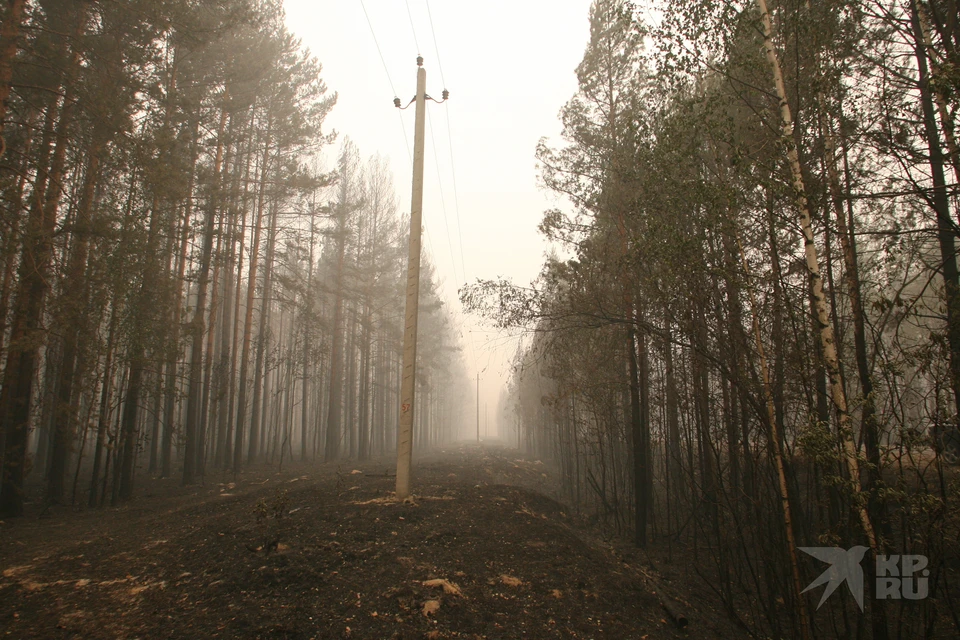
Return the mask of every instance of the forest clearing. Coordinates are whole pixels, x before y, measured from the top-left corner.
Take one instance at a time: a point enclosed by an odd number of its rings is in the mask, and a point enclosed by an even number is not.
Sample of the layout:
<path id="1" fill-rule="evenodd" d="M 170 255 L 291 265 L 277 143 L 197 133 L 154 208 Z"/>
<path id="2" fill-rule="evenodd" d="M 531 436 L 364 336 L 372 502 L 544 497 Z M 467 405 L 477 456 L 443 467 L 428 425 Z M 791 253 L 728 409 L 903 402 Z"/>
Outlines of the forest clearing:
<path id="1" fill-rule="evenodd" d="M 141 497 L 118 509 L 78 513 L 58 508 L 29 518 L 0 524 L 5 543 L 0 553 L 0 633 L 13 638 L 612 638 L 736 638 L 742 634 L 715 609 L 719 604 L 703 587 L 693 592 L 676 564 L 660 568 L 677 583 L 672 607 L 690 618 L 685 633 L 661 606 L 653 576 L 666 580 L 629 546 L 618 551 L 557 502 L 534 490 L 549 491 L 556 477 L 544 463 L 520 459 L 500 445 L 471 444 L 440 451 L 418 460 L 416 478 L 419 489 L 412 504 L 393 500 L 390 460 L 376 460 L 353 467 L 299 465 L 282 473 L 271 467 L 247 469 L 236 482 L 212 482 L 187 493 L 172 482 L 147 483 Z"/>

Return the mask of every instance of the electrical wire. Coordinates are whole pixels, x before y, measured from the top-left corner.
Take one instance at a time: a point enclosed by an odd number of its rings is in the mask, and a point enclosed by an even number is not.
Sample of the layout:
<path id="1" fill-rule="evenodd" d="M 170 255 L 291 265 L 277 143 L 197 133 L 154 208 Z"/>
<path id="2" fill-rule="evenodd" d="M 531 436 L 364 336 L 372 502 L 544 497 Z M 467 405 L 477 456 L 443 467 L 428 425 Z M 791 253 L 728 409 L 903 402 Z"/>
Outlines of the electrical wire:
<path id="1" fill-rule="evenodd" d="M 465 283 L 467 276 L 467 272 L 462 239 L 462 227 L 459 209 L 459 199 L 455 169 L 451 127 L 448 108 L 446 118 L 448 137 L 448 144 L 452 174 L 455 212 L 457 220 L 457 233 L 461 262 L 461 273 Z M 393 94 L 398 96 L 364 2 L 361 0 L 361 6 Z M 439 166 L 437 163 L 438 182 L 440 186 L 442 206 L 448 243 L 450 250 L 455 279 L 459 279 L 452 244 Z M 446 86 L 436 34 L 432 18 L 432 13 L 427 0 L 426 7 L 439 71 L 443 85 Z M 402 114 L 398 109 L 398 115 L 409 160 L 412 166 L 413 158 L 408 135 L 402 118 Z M 408 0 L 404 0 L 414 41 L 419 56 L 421 51 Z M 477 349 L 472 331 L 468 330 L 470 349 L 475 368 L 478 367 Z M 436 255 L 429 229 L 424 225 L 430 254 Z M 440 157 L 437 152 L 434 131 L 430 119 L 431 139 L 435 158 Z"/>
<path id="2" fill-rule="evenodd" d="M 395 98 L 398 96 L 379 44 L 379 42 L 363 0 L 359 0 L 366 19 L 371 35 L 373 39 L 392 92 Z M 400 121 L 400 125 L 403 135 L 409 159 L 412 165 L 412 154 L 410 150 L 410 145 L 406 129 L 403 123 L 402 114 L 398 113 L 398 117 Z M 408 16 L 409 14 L 409 6 L 408 8 Z"/>
<path id="3" fill-rule="evenodd" d="M 452 141 L 452 130 L 449 115 L 449 105 L 446 105 L 446 113 L 449 152 L 450 158 L 454 197 L 454 208 L 457 220 L 457 231 L 461 260 L 461 271 L 465 282 L 467 278 L 467 271 L 465 261 L 465 254 L 463 250 L 462 233 L 462 226 L 460 218 L 458 193 Z M 434 25 L 429 0 L 425 0 L 426 8 L 439 71 L 444 89 L 446 84 Z M 435 158 L 439 156 L 434 143 Z"/>
<path id="4" fill-rule="evenodd" d="M 456 175 L 452 144 L 452 135 L 449 114 L 449 106 L 445 104 L 446 110 L 448 141 L 450 152 L 451 169 L 453 184 L 455 208 L 455 212 L 457 219 L 457 230 L 461 259 L 461 271 L 465 282 L 467 277 L 465 260 L 462 239 L 462 230 L 460 221 L 458 192 L 457 191 Z M 442 64 L 442 59 L 440 54 L 434 25 L 429 0 L 425 0 L 426 7 L 437 61 L 438 68 L 444 88 L 447 86 L 445 80 Z M 435 157 L 438 157 L 435 145 L 434 146 Z"/>
<path id="5" fill-rule="evenodd" d="M 451 238 L 444 193 L 439 163 L 433 162 L 437 172 L 438 185 L 440 194 L 440 199 L 447 241 L 451 259 L 451 264 L 453 268 L 455 280 L 460 281 L 460 277 L 457 273 L 457 267 Z M 432 124 L 432 120 L 428 110 L 427 115 L 427 119 L 430 130 L 430 136 L 434 154 L 434 158 L 438 158 L 435 136 Z"/>
<path id="6" fill-rule="evenodd" d="M 459 199 L 456 176 L 456 169 L 453 150 L 452 131 L 449 114 L 449 106 L 445 102 L 445 107 L 452 180 L 453 184 L 454 207 L 457 223 L 457 235 L 461 261 L 461 271 L 465 285 L 467 278 L 467 270 L 462 239 L 462 226 L 459 208 Z M 443 70 L 442 61 L 436 36 L 429 0 L 425 0 L 429 23 L 437 61 L 438 68 L 443 86 L 447 87 Z M 479 371 L 479 366 L 473 332 L 468 329 L 470 349 L 475 369 Z M 435 157 L 439 157 L 437 153 L 435 139 L 433 140 Z M 447 219 L 444 203 L 444 218 L 446 223 Z M 441 188 L 441 201 L 443 204 L 442 186 Z M 448 236 L 449 240 L 449 223 L 447 223 Z M 433 129 L 431 124 L 431 133 L 433 136 Z M 438 168 L 438 180 L 439 178 L 439 166 Z"/>
<path id="7" fill-rule="evenodd" d="M 359 0 L 377 50 L 386 75 L 392 91 L 395 97 L 398 95 L 395 88 L 383 55 L 371 21 L 363 0 Z"/>
<path id="8" fill-rule="evenodd" d="M 449 107 L 445 110 L 448 134 L 448 144 L 450 159 L 454 199 L 454 207 L 457 223 L 457 231 L 461 257 L 462 270 L 465 282 L 467 278 L 467 269 L 465 261 L 462 238 L 462 226 L 460 212 L 458 191 L 456 175 L 457 175 L 454 158 L 452 129 L 451 128 L 449 113 Z"/>
<path id="9" fill-rule="evenodd" d="M 405 0 L 406 7 L 415 45 L 417 50 L 418 56 L 422 53 L 419 45 L 413 20 L 412 15 L 409 4 L 409 0 Z"/>
<path id="10" fill-rule="evenodd" d="M 436 35 L 432 18 L 432 14 L 430 7 L 429 0 L 425 0 L 426 7 L 434 45 L 437 61 L 439 71 L 444 88 L 446 88 L 446 84 L 443 71 L 439 49 L 437 43 Z"/>
<path id="11" fill-rule="evenodd" d="M 460 250 L 462 282 L 466 281 L 466 267 L 463 248 L 462 235 L 459 212 L 459 202 L 452 149 L 451 128 L 448 114 L 447 117 L 448 143 L 451 150 L 451 167 L 453 180 L 458 242 Z M 453 268 L 455 278 L 459 279 L 456 270 L 456 262 L 450 232 L 441 177 L 438 162 L 437 165 L 437 172 L 446 232 L 451 255 L 451 264 Z M 437 44 L 436 35 L 428 2 L 427 4 L 428 16 L 437 59 L 438 69 L 440 73 L 442 84 L 446 87 L 439 50 Z M 476 347 L 472 330 L 468 332 L 470 336 L 469 344 L 475 369 L 479 366 Z M 439 158 L 437 151 L 434 131 L 429 113 L 427 115 L 430 128 L 432 144 L 435 158 Z M 414 28 L 408 0 L 406 4 L 415 41 L 419 51 L 419 46 Z"/>
<path id="12" fill-rule="evenodd" d="M 360 1 L 361 6 L 391 90 L 396 101 L 398 95 L 369 15 L 364 2 Z M 438 162 L 436 165 L 448 245 L 450 249 L 455 279 L 459 280 L 456 263 L 453 252 L 442 182 Z M 403 118 L 402 110 L 398 109 L 397 113 L 409 161 L 412 167 L 413 157 L 409 139 Z M 469 336 L 468 342 L 475 370 L 479 370 L 476 347 L 473 332 L 467 329 Z M 406 7 L 415 44 L 420 56 L 420 48 L 409 4 L 409 0 L 405 0 Z M 431 15 L 429 15 L 430 23 L 441 79 L 445 83 Z M 429 228 L 424 225 L 428 255 L 436 255 Z M 463 258 L 462 236 L 460 232 L 459 217 L 459 209 L 457 209 L 458 223 L 458 237 L 460 241 L 461 267 L 464 279 L 466 278 L 465 265 Z M 434 152 L 434 157 L 438 158 L 434 133 L 431 119 L 430 124 L 431 141 Z M 464 318 L 460 315 L 458 332 L 463 338 L 463 330 Z M 444 289 L 442 276 L 437 283 L 440 289 Z M 447 125 L 448 135 L 451 130 L 448 117 Z M 456 198 L 456 181 L 454 176 L 454 190 Z M 430 10 L 428 5 L 428 15 Z"/>
<path id="13" fill-rule="evenodd" d="M 403 135 L 405 143 L 405 147 L 408 153 L 408 159 L 412 167 L 413 162 L 413 158 L 407 133 L 406 128 L 404 125 L 402 114 L 400 110 L 397 110 L 400 125 Z"/>

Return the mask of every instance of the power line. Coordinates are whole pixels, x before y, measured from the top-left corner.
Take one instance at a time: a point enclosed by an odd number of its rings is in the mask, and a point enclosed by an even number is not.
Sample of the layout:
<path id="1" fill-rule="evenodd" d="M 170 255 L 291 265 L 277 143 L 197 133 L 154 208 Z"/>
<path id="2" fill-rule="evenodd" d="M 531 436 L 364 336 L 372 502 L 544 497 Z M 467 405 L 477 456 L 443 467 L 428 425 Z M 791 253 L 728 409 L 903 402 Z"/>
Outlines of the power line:
<path id="1" fill-rule="evenodd" d="M 450 249 L 452 265 L 454 269 L 454 277 L 459 280 L 456 271 L 456 262 L 450 234 L 450 227 L 447 213 L 440 172 L 439 162 L 435 162 L 440 190 L 441 203 L 448 243 Z M 443 73 L 439 50 L 437 44 L 436 35 L 432 19 L 432 13 L 429 6 L 429 2 L 425 1 L 439 70 L 443 86 L 446 87 L 445 79 Z M 428 121 L 431 133 L 431 141 L 434 152 L 434 157 L 439 159 L 439 154 L 436 147 L 436 138 L 434 130 L 432 126 L 432 119 L 428 114 Z M 464 282 L 466 279 L 466 274 L 465 263 L 463 257 L 462 240 L 460 240 L 461 268 Z M 448 137 L 450 130 L 448 118 Z M 459 220 L 458 223 L 458 237 L 460 236 L 459 229 Z M 409 4 L 407 1 L 408 14 L 409 16 Z M 456 185 L 455 176 L 454 177 L 454 186 Z"/>
<path id="2" fill-rule="evenodd" d="M 395 98 L 398 96 L 379 44 L 376 34 L 363 0 L 360 3 L 362 8 L 382 64 L 392 92 Z M 406 151 L 407 149 L 409 159 L 412 165 L 412 154 L 410 150 L 410 145 L 406 130 L 403 124 L 402 114 L 398 112 L 398 116 L 405 143 Z M 409 14 L 409 6 L 408 8 L 408 16 Z"/>
<path id="3" fill-rule="evenodd" d="M 369 15 L 363 0 L 360 1 L 361 6 L 390 87 L 394 97 L 397 102 L 398 95 Z M 444 215 L 448 245 L 450 247 L 454 277 L 457 278 L 456 268 L 446 211 L 439 165 L 437 165 L 438 179 L 440 183 L 441 199 Z M 477 356 L 477 349 L 472 331 L 467 330 L 468 337 L 463 335 L 463 316 L 460 315 L 460 337 L 465 337 L 470 350 L 475 369 L 479 371 L 479 364 Z M 454 174 L 454 191 L 458 224 L 458 236 L 460 248 L 462 272 L 465 281 L 466 271 L 459 217 L 459 203 L 456 185 L 456 179 Z M 399 123 L 402 131 L 409 162 L 413 165 L 413 155 L 401 111 L 398 110 Z M 433 27 L 432 15 L 428 4 L 427 8 L 442 83 L 446 85 L 435 34 Z M 409 0 L 405 0 L 406 7 L 414 40 L 419 55 L 420 49 L 409 4 Z M 436 255 L 428 225 L 423 225 L 426 236 L 428 253 Z M 434 150 L 434 156 L 438 157 L 431 119 L 430 123 L 432 143 Z M 448 115 L 447 122 L 448 136 L 451 130 Z M 451 163 L 453 158 L 452 147 L 450 142 Z"/>
<path id="4" fill-rule="evenodd" d="M 398 95 L 394 86 L 377 38 L 363 0 L 359 0 L 362 8 L 372 36 L 386 75 L 392 91 L 395 97 Z"/>
<path id="5" fill-rule="evenodd" d="M 450 159 L 454 198 L 454 209 L 457 221 L 457 234 L 461 260 L 461 271 L 465 285 L 467 278 L 467 271 L 462 239 L 462 226 L 459 208 L 459 199 L 454 158 L 452 138 L 452 129 L 449 116 L 449 106 L 446 107 L 446 119 L 448 135 L 448 144 Z M 446 83 L 434 25 L 429 0 L 425 0 L 430 27 L 436 55 L 438 68 L 443 86 L 446 90 Z M 477 357 L 477 350 L 474 340 L 473 332 L 468 330 L 469 337 L 468 341 L 475 369 L 479 371 L 479 365 Z M 441 185 L 441 200 L 444 210 L 444 218 L 447 225 L 448 241 L 449 243 L 449 227 Z M 434 155 L 438 158 L 433 130 L 431 120 L 431 135 L 433 139 Z M 409 14 L 409 4 L 407 0 L 408 16 Z M 439 165 L 438 167 L 438 181 L 439 179 Z M 455 258 L 453 262 L 455 272 Z"/>
<path id="6" fill-rule="evenodd" d="M 419 56 L 421 52 L 416 33 L 408 0 L 405 0 L 406 7 L 415 45 L 417 50 Z"/>
<path id="7" fill-rule="evenodd" d="M 361 6 L 365 16 L 371 35 L 372 36 L 387 78 L 388 82 L 395 97 L 398 96 L 386 63 L 377 37 L 363 0 L 361 0 Z M 399 122 L 404 139 L 409 161 L 412 165 L 413 159 L 408 136 L 403 122 L 402 113 L 398 111 Z M 417 41 L 415 29 L 413 27 L 412 14 L 410 13 L 409 2 L 406 2 L 408 15 L 416 46 L 417 46 L 419 55 L 419 45 Z M 436 255 L 433 245 L 429 229 L 425 227 L 427 238 L 427 244 L 429 248 L 429 252 Z M 454 263 L 454 274 L 456 278 L 456 268 Z M 436 156 L 435 141 L 434 144 L 434 152 Z M 441 187 L 441 200 L 442 198 L 442 185 Z M 449 228 L 448 230 L 448 243 L 449 241 Z"/>
<path id="8" fill-rule="evenodd" d="M 459 206 L 459 200 L 456 176 L 456 169 L 454 160 L 453 143 L 452 133 L 449 114 L 449 106 L 445 110 L 448 133 L 448 143 L 451 167 L 451 172 L 453 184 L 454 200 L 454 206 L 457 222 L 457 228 L 458 236 L 464 280 L 468 279 L 463 248 L 462 235 L 462 227 Z"/>
<path id="9" fill-rule="evenodd" d="M 455 213 L 457 218 L 457 232 L 461 258 L 461 263 L 463 279 L 467 280 L 467 271 L 465 261 L 465 255 L 463 250 L 462 233 L 462 228 L 459 209 L 459 201 L 456 177 L 452 140 L 452 132 L 449 115 L 449 106 L 447 106 L 446 113 L 448 136 L 448 141 L 454 196 Z M 441 56 L 439 50 L 429 0 L 425 0 L 430 27 L 436 55 L 438 68 L 444 88 L 446 88 L 446 84 L 442 66 Z M 434 148 L 435 156 L 438 157 L 436 150 L 435 141 L 434 142 Z M 409 15 L 409 2 L 407 1 L 408 17 Z M 431 121 L 431 133 L 433 131 Z"/>
<path id="10" fill-rule="evenodd" d="M 398 111 L 398 116 L 405 143 L 405 147 L 408 153 L 408 160 L 412 166 L 413 158 L 405 126 L 403 121 L 402 112 Z"/>
<path id="11" fill-rule="evenodd" d="M 450 227 L 448 219 L 443 188 L 439 162 L 434 161 L 436 169 L 440 194 L 441 206 L 448 245 L 450 252 L 451 262 L 454 272 L 454 276 L 456 280 L 460 279 L 457 273 L 456 262 L 450 232 Z M 432 125 L 432 118 L 428 115 L 428 123 L 430 127 L 431 139 L 435 159 L 439 157 L 436 146 L 435 134 Z"/>
<path id="12" fill-rule="evenodd" d="M 443 72 L 435 31 L 432 18 L 432 13 L 430 9 L 429 0 L 425 0 L 428 16 L 430 26 L 437 58 L 438 67 L 443 85 L 446 87 L 446 84 Z"/>
<path id="13" fill-rule="evenodd" d="M 461 271 L 464 283 L 467 278 L 467 273 L 462 238 L 462 227 L 459 209 L 459 198 L 456 178 L 449 111 L 447 111 L 448 144 L 451 163 L 455 209 L 457 221 L 457 234 L 461 260 Z M 448 243 L 450 249 L 455 278 L 458 278 L 456 271 L 456 262 L 452 245 L 439 167 L 437 164 L 438 181 L 441 193 L 441 200 Z M 427 1 L 427 12 L 436 54 L 438 67 L 442 83 L 446 86 L 431 10 Z M 397 95 L 388 71 L 368 14 L 364 5 L 364 12 L 393 92 Z M 421 51 L 410 7 L 409 0 L 404 0 L 415 45 L 419 55 Z M 405 144 L 411 164 L 413 160 L 408 137 L 401 114 L 397 112 L 400 119 L 400 125 L 403 133 Z M 479 368 L 475 342 L 471 331 L 468 340 L 475 368 Z M 434 130 L 430 119 L 431 139 L 435 158 L 440 157 L 437 153 Z M 436 255 L 429 229 L 425 224 L 428 246 L 432 254 Z"/>

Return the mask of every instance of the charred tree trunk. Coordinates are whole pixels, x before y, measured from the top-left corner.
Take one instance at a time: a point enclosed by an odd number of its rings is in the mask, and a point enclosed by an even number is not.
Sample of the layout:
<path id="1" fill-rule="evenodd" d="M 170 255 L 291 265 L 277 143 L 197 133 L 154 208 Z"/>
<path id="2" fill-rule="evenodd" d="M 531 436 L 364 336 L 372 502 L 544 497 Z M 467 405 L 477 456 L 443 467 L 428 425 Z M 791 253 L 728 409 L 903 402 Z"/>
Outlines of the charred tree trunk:
<path id="1" fill-rule="evenodd" d="M 165 373 L 164 408 L 164 432 L 161 453 L 161 477 L 169 477 L 172 473 L 172 448 L 177 416 L 176 398 L 178 387 L 177 375 L 182 351 L 180 342 L 181 332 L 182 301 L 184 285 L 184 279 L 190 233 L 190 221 L 193 208 L 193 203 L 199 147 L 198 142 L 198 132 L 199 122 L 195 120 L 192 135 L 192 161 L 187 196 L 183 203 L 183 214 L 180 231 L 180 241 L 176 281 L 173 290 L 171 305 L 170 329 Z"/>
<path id="2" fill-rule="evenodd" d="M 346 247 L 346 211 L 347 203 L 341 202 L 338 213 L 337 258 L 335 279 L 334 308 L 332 327 L 333 338 L 332 339 L 327 427 L 324 456 L 324 461 L 328 462 L 339 458 L 341 435 L 341 419 L 343 376 L 342 370 L 344 333 L 343 322 L 344 270 Z"/>
<path id="3" fill-rule="evenodd" d="M 634 507 L 635 545 L 645 549 L 647 545 L 647 520 L 649 508 L 649 493 L 647 484 L 649 457 L 647 446 L 647 425 L 644 420 L 641 397 L 641 388 L 645 381 L 639 379 L 644 374 L 638 366 L 636 337 L 633 322 L 627 329 L 627 352 L 629 383 L 631 427 L 633 448 L 632 455 L 633 459 Z M 645 350 L 645 340 L 641 337 L 641 348 Z"/>
<path id="4" fill-rule="evenodd" d="M 278 214 L 276 207 L 271 207 L 270 216 L 270 224 L 266 246 L 263 289 L 258 333 L 251 416 L 251 431 L 248 455 L 248 465 L 254 462 L 262 449 L 261 440 L 266 428 L 266 413 L 269 371 L 265 376 L 265 352 L 270 329 L 272 286 Z"/>
<path id="5" fill-rule="evenodd" d="M 268 128 L 262 162 L 259 197 L 253 224 L 254 233 L 251 245 L 243 340 L 241 346 L 241 361 L 238 385 L 237 417 L 234 449 L 233 472 L 238 473 L 241 467 L 246 414 L 247 380 L 250 356 L 250 345 L 252 337 L 252 322 L 256 288 L 257 272 L 263 214 L 265 205 L 268 173 L 270 165 L 270 136 Z"/>
<path id="6" fill-rule="evenodd" d="M 94 192 L 100 177 L 100 155 L 103 149 L 103 139 L 96 137 L 89 151 L 85 180 L 74 221 L 72 248 L 64 280 L 60 312 L 60 319 L 63 330 L 61 358 L 53 433 L 51 435 L 51 458 L 48 472 L 47 501 L 58 504 L 63 502 L 68 459 L 73 446 L 76 431 L 75 416 L 72 410 L 76 367 L 78 352 L 84 352 L 80 341 L 85 341 L 85 314 L 88 295 L 88 282 L 85 275 L 89 251 L 91 227 L 93 222 Z"/>
<path id="7" fill-rule="evenodd" d="M 73 52 L 65 84 L 67 88 L 57 127 L 55 150 L 49 172 L 45 172 L 46 183 L 41 179 L 35 187 L 32 206 L 26 222 L 19 274 L 19 286 L 15 303 L 2 390 L 0 390 L 0 426 L 4 437 L 2 480 L 0 487 L 0 517 L 23 515 L 23 480 L 26 472 L 28 435 L 34 377 L 36 373 L 39 349 L 44 337 L 41 320 L 45 298 L 49 288 L 49 270 L 53 255 L 53 236 L 56 224 L 67 148 L 75 105 L 75 79 L 80 65 L 80 52 L 78 48 Z M 78 10 L 75 34 L 77 38 L 85 31 L 88 3 L 82 2 Z M 52 113 L 47 122 L 53 124 Z"/>
<path id="8" fill-rule="evenodd" d="M 192 342 L 186 417 L 184 463 L 182 481 L 184 485 L 191 484 L 195 481 L 197 454 L 199 449 L 198 436 L 203 437 L 199 432 L 202 375 L 204 320 L 210 264 L 213 251 L 213 239 L 220 196 L 220 177 L 222 168 L 224 144 L 224 133 L 228 114 L 226 108 L 226 95 L 223 103 L 217 137 L 217 143 L 212 185 L 205 219 L 199 272 L 196 308 L 189 329 Z"/>
<path id="9" fill-rule="evenodd" d="M 928 147 L 929 163 L 933 188 L 928 201 L 936 213 L 939 245 L 941 256 L 941 271 L 944 283 L 946 310 L 947 338 L 950 354 L 951 383 L 956 411 L 960 412 L 960 280 L 955 249 L 955 226 L 950 214 L 949 198 L 946 185 L 943 153 L 940 144 L 940 133 L 934 108 L 934 100 L 931 88 L 928 62 L 921 25 L 918 0 L 911 0 L 911 24 L 913 31 L 924 132 Z"/>

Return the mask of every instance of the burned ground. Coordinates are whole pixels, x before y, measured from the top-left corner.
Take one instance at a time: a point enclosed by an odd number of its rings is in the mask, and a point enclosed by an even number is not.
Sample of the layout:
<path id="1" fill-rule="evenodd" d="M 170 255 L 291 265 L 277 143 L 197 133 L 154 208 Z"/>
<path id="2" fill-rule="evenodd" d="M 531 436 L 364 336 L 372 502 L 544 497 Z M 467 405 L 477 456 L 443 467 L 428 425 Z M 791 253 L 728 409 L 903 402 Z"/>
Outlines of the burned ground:
<path id="1" fill-rule="evenodd" d="M 173 479 L 144 481 L 139 498 L 121 508 L 83 511 L 60 508 L 1 524 L 0 630 L 16 638 L 631 638 L 738 637 L 743 634 L 724 618 L 707 590 L 695 580 L 672 581 L 654 569 L 650 559 L 611 546 L 546 494 L 551 475 L 540 462 L 519 460 L 506 449 L 455 447 L 418 461 L 414 503 L 396 503 L 387 460 L 349 466 L 297 467 L 280 473 L 268 466 L 198 488 L 180 488 Z M 681 610 L 690 623 L 682 631 L 671 617 Z"/>

